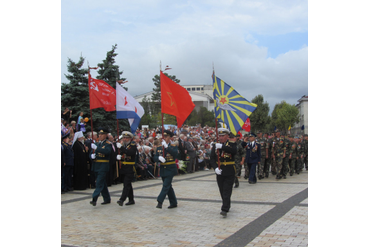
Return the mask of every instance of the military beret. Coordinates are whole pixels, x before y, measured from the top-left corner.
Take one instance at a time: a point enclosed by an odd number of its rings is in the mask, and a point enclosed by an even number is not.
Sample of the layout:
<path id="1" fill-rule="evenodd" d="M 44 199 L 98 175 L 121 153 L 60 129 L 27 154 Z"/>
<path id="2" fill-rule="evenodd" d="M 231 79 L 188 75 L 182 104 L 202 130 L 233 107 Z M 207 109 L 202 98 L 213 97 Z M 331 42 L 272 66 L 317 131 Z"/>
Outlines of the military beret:
<path id="1" fill-rule="evenodd" d="M 172 137 L 174 134 L 172 132 L 168 130 L 164 130 L 163 136 L 164 134 L 164 136 L 168 136 Z"/>
<path id="2" fill-rule="evenodd" d="M 128 137 L 133 138 L 134 136 L 131 132 L 127 131 L 123 131 L 122 134 L 122 139 L 124 137 Z"/>
<path id="3" fill-rule="evenodd" d="M 218 128 L 218 133 L 219 135 L 223 135 L 230 134 L 230 131 L 228 129 L 224 128 Z"/>
<path id="4" fill-rule="evenodd" d="M 259 134 L 263 132 L 258 130 L 257 133 L 258 134 Z"/>
<path id="5" fill-rule="evenodd" d="M 237 137 L 231 132 L 229 134 L 230 139 L 231 138 Z"/>

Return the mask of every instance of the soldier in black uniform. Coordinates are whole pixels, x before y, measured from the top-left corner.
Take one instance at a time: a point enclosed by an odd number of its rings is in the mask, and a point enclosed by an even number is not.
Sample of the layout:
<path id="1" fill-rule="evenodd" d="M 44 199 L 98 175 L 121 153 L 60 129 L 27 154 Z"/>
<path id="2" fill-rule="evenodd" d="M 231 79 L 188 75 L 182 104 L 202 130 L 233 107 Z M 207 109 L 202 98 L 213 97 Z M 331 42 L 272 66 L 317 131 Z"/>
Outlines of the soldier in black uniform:
<path id="1" fill-rule="evenodd" d="M 123 206 L 123 204 L 128 196 L 129 201 L 124 205 L 131 205 L 135 204 L 133 191 L 132 182 L 135 177 L 135 163 L 137 148 L 135 141 L 133 141 L 133 133 L 126 131 L 122 131 L 123 144 L 117 143 L 117 147 L 120 148 L 120 153 L 121 155 L 117 155 L 117 160 L 122 160 L 120 169 L 120 173 L 123 179 L 123 188 L 122 193 L 120 198 L 117 202 L 119 206 Z"/>
<path id="2" fill-rule="evenodd" d="M 231 202 L 231 197 L 233 185 L 235 177 L 235 170 L 236 172 L 235 163 L 235 156 L 237 152 L 237 144 L 234 142 L 232 143 L 228 141 L 230 131 L 224 128 L 219 128 L 218 131 L 219 139 L 219 143 L 215 143 L 212 148 L 211 153 L 210 160 L 210 164 L 214 169 L 217 175 L 216 178 L 222 200 L 222 205 L 220 214 L 224 217 L 226 217 L 229 211 Z M 218 159 L 220 163 L 220 166 L 218 166 Z"/>

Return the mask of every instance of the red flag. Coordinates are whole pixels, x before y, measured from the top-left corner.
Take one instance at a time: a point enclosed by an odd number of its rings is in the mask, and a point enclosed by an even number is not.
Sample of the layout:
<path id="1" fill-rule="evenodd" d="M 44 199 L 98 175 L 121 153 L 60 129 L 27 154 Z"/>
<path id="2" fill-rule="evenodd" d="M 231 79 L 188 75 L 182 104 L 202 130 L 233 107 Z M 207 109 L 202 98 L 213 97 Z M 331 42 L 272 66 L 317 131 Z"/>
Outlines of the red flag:
<path id="1" fill-rule="evenodd" d="M 105 81 L 92 78 L 89 73 L 88 77 L 89 83 L 90 108 L 91 109 L 93 109 L 102 107 L 107 111 L 114 111 L 117 109 L 115 108 L 116 102 L 116 90 L 107 83 Z"/>
<path id="2" fill-rule="evenodd" d="M 165 114 L 173 115 L 177 117 L 177 125 L 179 129 L 186 119 L 194 109 L 195 105 L 192 101 L 191 97 L 186 89 L 176 83 L 169 78 L 160 71 L 161 95 L 161 103 L 162 113 L 167 113 Z"/>
<path id="3" fill-rule="evenodd" d="M 250 120 L 248 117 L 247 119 L 243 126 L 242 125 L 242 129 L 248 132 L 250 132 L 251 125 L 250 124 Z"/>

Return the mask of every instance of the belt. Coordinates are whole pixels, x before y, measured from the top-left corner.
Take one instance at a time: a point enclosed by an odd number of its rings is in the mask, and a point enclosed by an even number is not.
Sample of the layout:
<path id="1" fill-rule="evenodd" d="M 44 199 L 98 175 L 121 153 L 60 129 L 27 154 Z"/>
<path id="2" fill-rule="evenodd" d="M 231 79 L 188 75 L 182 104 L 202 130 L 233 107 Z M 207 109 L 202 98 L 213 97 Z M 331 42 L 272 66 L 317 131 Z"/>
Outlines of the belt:
<path id="1" fill-rule="evenodd" d="M 235 163 L 235 161 L 231 161 L 227 162 L 220 162 L 220 165 L 234 165 Z"/>
<path id="2" fill-rule="evenodd" d="M 109 162 L 109 160 L 93 160 L 93 162 Z"/>
<path id="3" fill-rule="evenodd" d="M 133 165 L 136 163 L 134 162 L 123 162 L 125 161 L 121 162 L 121 164 L 126 165 Z"/>
<path id="4" fill-rule="evenodd" d="M 175 161 L 171 161 L 171 162 L 162 163 L 161 165 L 169 165 L 177 163 Z"/>

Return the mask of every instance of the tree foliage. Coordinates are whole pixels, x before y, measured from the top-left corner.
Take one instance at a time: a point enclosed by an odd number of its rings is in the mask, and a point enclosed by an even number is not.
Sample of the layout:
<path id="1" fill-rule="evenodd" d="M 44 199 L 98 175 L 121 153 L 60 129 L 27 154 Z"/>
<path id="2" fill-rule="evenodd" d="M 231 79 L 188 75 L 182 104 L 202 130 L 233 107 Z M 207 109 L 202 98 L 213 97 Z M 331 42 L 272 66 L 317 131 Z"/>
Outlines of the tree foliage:
<path id="1" fill-rule="evenodd" d="M 280 131 L 282 131 L 286 133 L 289 127 L 289 126 L 293 126 L 294 124 L 299 122 L 299 110 L 293 105 L 289 104 L 284 101 L 280 103 L 276 104 L 273 111 L 271 115 L 271 119 L 272 125 L 277 127 Z"/>
<path id="2" fill-rule="evenodd" d="M 76 121 L 80 112 L 84 112 L 84 117 L 91 119 L 89 94 L 88 79 L 88 66 L 82 68 L 86 59 L 81 56 L 78 62 L 75 62 L 69 58 L 67 65 L 67 69 L 70 74 L 64 74 L 69 81 L 69 83 L 62 83 L 61 90 L 61 105 L 63 111 L 65 107 L 67 107 L 72 110 L 72 120 Z M 103 80 L 114 88 L 116 87 L 115 81 L 120 79 L 119 77 L 123 72 L 119 72 L 119 66 L 115 64 L 115 57 L 118 55 L 115 52 L 117 45 L 113 45 L 111 50 L 107 52 L 106 58 L 103 62 L 98 64 L 99 67 L 97 79 Z M 108 128 L 112 134 L 116 134 L 117 126 L 116 113 L 115 111 L 107 112 L 102 108 L 92 109 L 93 125 L 94 132 L 100 127 Z M 119 120 L 119 128 L 121 129 L 130 131 L 130 127 L 127 120 Z M 86 131 L 91 131 L 90 120 L 86 127 Z"/>
<path id="3" fill-rule="evenodd" d="M 250 116 L 251 130 L 251 132 L 256 132 L 257 130 L 265 132 L 268 130 L 268 124 L 270 121 L 269 112 L 270 108 L 268 103 L 264 101 L 263 95 L 259 94 L 261 95 L 258 95 L 252 99 L 252 103 L 258 104 L 257 105 L 257 107 Z"/>

